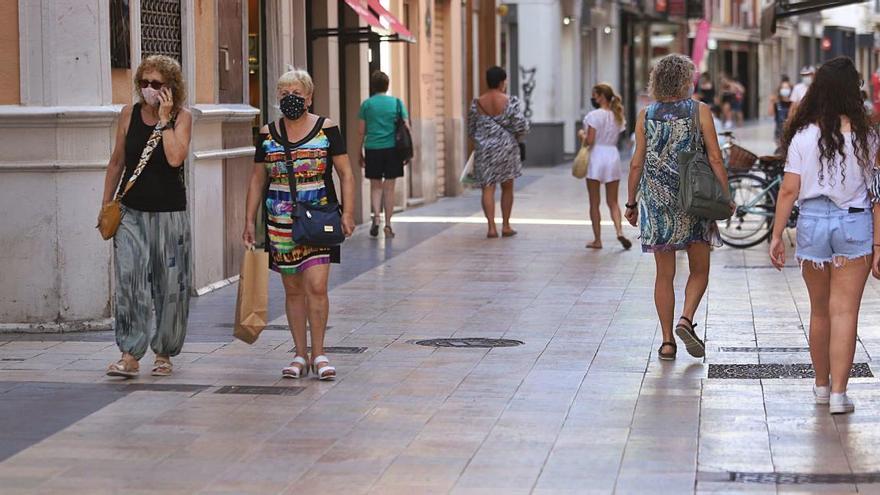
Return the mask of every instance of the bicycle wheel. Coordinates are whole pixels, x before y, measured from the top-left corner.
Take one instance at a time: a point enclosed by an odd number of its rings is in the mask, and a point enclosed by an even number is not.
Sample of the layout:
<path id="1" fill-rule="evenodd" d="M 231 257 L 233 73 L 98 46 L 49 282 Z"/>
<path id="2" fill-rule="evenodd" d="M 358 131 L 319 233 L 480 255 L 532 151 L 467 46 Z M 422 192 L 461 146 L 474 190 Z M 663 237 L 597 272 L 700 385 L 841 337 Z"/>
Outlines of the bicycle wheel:
<path id="1" fill-rule="evenodd" d="M 722 240 L 728 246 L 742 249 L 752 247 L 764 241 L 771 235 L 776 203 L 776 199 L 770 190 L 770 182 L 763 178 L 753 174 L 742 173 L 731 175 L 728 180 L 732 199 L 737 206 L 737 210 L 729 219 L 717 222 Z"/>

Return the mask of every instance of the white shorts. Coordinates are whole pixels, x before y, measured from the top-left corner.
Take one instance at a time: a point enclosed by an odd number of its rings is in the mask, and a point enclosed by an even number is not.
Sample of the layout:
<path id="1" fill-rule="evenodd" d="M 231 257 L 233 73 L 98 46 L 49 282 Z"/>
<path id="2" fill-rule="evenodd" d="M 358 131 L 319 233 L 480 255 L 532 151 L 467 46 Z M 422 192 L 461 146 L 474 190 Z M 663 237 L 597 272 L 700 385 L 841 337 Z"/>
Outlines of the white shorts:
<path id="1" fill-rule="evenodd" d="M 606 145 L 595 145 L 592 149 L 586 178 L 590 180 L 595 180 L 604 183 L 612 182 L 621 180 L 622 174 L 620 164 L 620 157 L 619 152 L 616 146 Z"/>

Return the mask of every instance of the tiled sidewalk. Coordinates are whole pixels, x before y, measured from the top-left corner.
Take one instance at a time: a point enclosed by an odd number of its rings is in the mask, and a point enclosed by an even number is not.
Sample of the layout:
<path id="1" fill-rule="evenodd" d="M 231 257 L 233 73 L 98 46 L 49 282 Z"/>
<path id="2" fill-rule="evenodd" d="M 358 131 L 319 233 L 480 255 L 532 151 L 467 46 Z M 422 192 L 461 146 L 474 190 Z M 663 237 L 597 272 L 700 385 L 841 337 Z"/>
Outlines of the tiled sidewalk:
<path id="1" fill-rule="evenodd" d="M 267 330 L 254 347 L 230 340 L 227 330 L 202 331 L 176 361 L 175 376 L 164 379 L 144 377 L 124 385 L 104 378 L 100 371 L 118 355 L 112 341 L 81 341 L 0 339 L 0 460 L 0 493 L 92 494 L 107 493 L 399 494 L 782 493 L 880 493 L 880 389 L 875 378 L 854 378 L 851 390 L 858 407 L 854 415 L 834 418 L 811 402 L 810 379 L 709 379 L 710 364 L 807 363 L 808 299 L 796 266 L 779 273 L 768 268 L 765 248 L 714 251 L 710 288 L 697 320 L 707 333 L 708 350 L 705 362 L 688 357 L 683 348 L 673 364 L 655 360 L 660 338 L 652 303 L 653 263 L 651 256 L 620 250 L 606 226 L 606 249 L 600 252 L 584 250 L 589 228 L 575 224 L 585 216 L 584 186 L 559 168 L 529 173 L 540 176 L 518 194 L 515 215 L 524 220 L 515 239 L 486 240 L 484 226 L 459 217 L 472 215 L 479 200 L 472 194 L 412 212 L 395 227 L 410 243 L 365 272 L 337 284 L 331 293 L 332 314 L 328 345 L 367 348 L 360 354 L 330 354 L 341 375 L 335 383 L 281 381 L 280 370 L 291 358 L 292 341 L 286 330 Z M 869 363 L 880 348 L 880 283 L 872 279 L 866 292 L 857 362 Z M 422 347 L 411 341 L 445 337 L 503 338 L 524 341 L 522 346 L 489 349 Z M 388 252 L 389 246 L 359 233 L 352 245 Z M 258 386 L 267 388 L 231 390 L 226 386 Z M 218 301 L 202 311 L 223 309 Z"/>

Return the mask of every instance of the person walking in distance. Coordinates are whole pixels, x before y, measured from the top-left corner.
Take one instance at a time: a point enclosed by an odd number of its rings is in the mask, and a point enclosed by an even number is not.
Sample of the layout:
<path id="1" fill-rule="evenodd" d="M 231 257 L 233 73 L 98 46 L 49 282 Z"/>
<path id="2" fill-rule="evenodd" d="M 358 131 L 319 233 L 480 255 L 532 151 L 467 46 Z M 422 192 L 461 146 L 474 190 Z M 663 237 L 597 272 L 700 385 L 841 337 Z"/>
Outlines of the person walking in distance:
<path id="1" fill-rule="evenodd" d="M 875 221 L 880 221 L 880 206 L 873 205 L 876 220 L 872 218 L 869 185 L 877 172 L 878 134 L 868 118 L 860 93 L 860 76 L 852 60 L 846 57 L 839 57 L 824 63 L 816 72 L 815 78 L 800 103 L 783 136 L 782 147 L 786 157 L 785 173 L 777 201 L 775 218 L 789 218 L 796 200 L 799 206 L 796 258 L 799 262 L 810 300 L 809 346 L 815 375 L 814 396 L 817 404 L 829 404 L 831 415 L 854 412 L 854 404 L 846 394 L 856 346 L 858 317 L 863 293 L 872 265 L 877 275 L 880 234 L 874 231 Z M 786 222 L 775 222 L 771 239 L 770 254 L 772 265 L 781 270 L 786 264 L 785 245 L 782 238 Z"/>
<path id="2" fill-rule="evenodd" d="M 513 237 L 517 232 L 509 225 L 514 199 L 514 180 L 522 174 L 522 153 L 520 144 L 529 130 L 529 124 L 522 112 L 519 98 L 506 95 L 507 81 L 507 73 L 501 67 L 492 67 L 487 70 L 486 77 L 489 90 L 478 98 L 474 99 L 470 107 L 467 124 L 469 137 L 474 141 L 474 170 L 475 178 L 482 188 L 482 207 L 488 223 L 487 238 L 498 238 L 498 232 L 495 221 L 495 192 L 497 184 L 501 184 L 502 237 Z"/>
<path id="3" fill-rule="evenodd" d="M 812 83 L 816 71 L 814 67 L 810 66 L 806 66 L 800 70 L 801 81 L 794 85 L 790 99 L 792 104 L 789 111 L 789 115 L 792 115 L 796 110 L 801 101 L 806 94 L 808 89 Z"/>
<path id="4" fill-rule="evenodd" d="M 278 122 L 263 126 L 260 132 L 246 202 L 246 220 L 242 240 L 248 248 L 254 246 L 256 215 L 262 202 L 266 213 L 266 234 L 270 268 L 281 275 L 285 292 L 287 316 L 295 344 L 296 355 L 291 363 L 282 370 L 282 377 L 296 379 L 306 376 L 311 368 L 319 380 L 333 380 L 337 372 L 324 354 L 324 340 L 329 313 L 328 283 L 331 263 L 340 262 L 340 248 L 295 244 L 292 228 L 294 207 L 299 203 L 318 205 L 340 202 L 342 208 L 341 228 L 347 238 L 354 230 L 353 206 L 355 202 L 355 185 L 343 137 L 337 125 L 329 119 L 310 113 L 314 89 L 313 79 L 305 70 L 292 70 L 282 75 L 275 86 L 283 117 Z M 336 171 L 341 183 L 342 202 L 338 201 L 331 171 Z M 308 352 L 308 330 L 311 335 L 311 359 Z"/>
<path id="5" fill-rule="evenodd" d="M 694 145 L 706 151 L 713 172 L 724 190 L 728 189 L 727 176 L 709 106 L 691 99 L 694 65 L 689 57 L 671 53 L 658 61 L 650 75 L 650 90 L 655 102 L 640 112 L 636 124 L 636 149 L 631 163 L 625 216 L 631 225 L 640 227 L 643 252 L 653 253 L 656 267 L 654 298 L 663 338 L 658 354 L 661 360 L 675 360 L 677 347 L 673 334 L 675 304 L 674 283 L 677 250 L 686 250 L 689 263 L 689 275 L 685 291 L 684 307 L 674 332 L 686 345 L 688 353 L 695 357 L 704 357 L 705 345 L 695 331 L 695 315 L 708 284 L 710 261 L 710 245 L 721 246 L 720 237 L 715 222 L 691 215 L 679 206 L 679 173 L 678 152 Z M 697 111 L 703 143 L 694 143 Z"/>
<path id="6" fill-rule="evenodd" d="M 617 145 L 620 134 L 626 129 L 622 101 L 610 85 L 602 83 L 595 86 L 592 91 L 591 104 L 595 109 L 584 117 L 583 128 L 579 134 L 585 146 L 591 147 L 590 160 L 586 180 L 589 199 L 589 211 L 594 238 L 593 242 L 586 245 L 587 248 L 602 249 L 601 230 L 601 217 L 599 209 L 601 194 L 600 188 L 603 183 L 606 189 L 606 201 L 614 225 L 617 238 L 625 249 L 630 249 L 633 243 L 623 235 L 622 224 L 622 217 L 618 201 L 618 193 L 621 176 L 620 157 Z"/>
<path id="7" fill-rule="evenodd" d="M 365 171 L 365 177 L 370 180 L 372 219 L 370 233 L 371 237 L 378 237 L 380 216 L 383 207 L 385 214 L 385 222 L 384 233 L 386 238 L 393 238 L 394 234 L 391 223 L 395 202 L 395 188 L 396 180 L 404 175 L 404 162 L 399 155 L 395 145 L 395 135 L 398 118 L 406 122 L 408 118 L 407 110 L 401 100 L 387 94 L 390 83 L 388 75 L 381 71 L 377 71 L 372 74 L 370 81 L 370 89 L 372 96 L 363 102 L 359 111 L 359 134 L 362 152 L 360 156 L 360 163 Z"/>
<path id="8" fill-rule="evenodd" d="M 104 205 L 112 200 L 121 178 L 123 187 L 130 180 L 158 132 L 159 138 L 140 174 L 134 178 L 134 185 L 122 198 L 122 219 L 114 239 L 115 304 L 114 309 L 116 342 L 122 354 L 121 359 L 108 367 L 106 375 L 131 378 L 139 374 L 139 362 L 149 345 L 156 357 L 151 375 L 168 377 L 172 372 L 171 358 L 181 353 L 186 333 L 191 285 L 190 264 L 191 246 L 184 171 L 184 164 L 189 152 L 193 116 L 185 106 L 186 88 L 178 61 L 166 56 L 155 55 L 145 58 L 135 73 L 135 85 L 139 102 L 123 108 L 117 127 L 116 143 L 106 172 L 103 195 Z M 149 337 L 153 311 L 155 314 L 155 333 Z"/>

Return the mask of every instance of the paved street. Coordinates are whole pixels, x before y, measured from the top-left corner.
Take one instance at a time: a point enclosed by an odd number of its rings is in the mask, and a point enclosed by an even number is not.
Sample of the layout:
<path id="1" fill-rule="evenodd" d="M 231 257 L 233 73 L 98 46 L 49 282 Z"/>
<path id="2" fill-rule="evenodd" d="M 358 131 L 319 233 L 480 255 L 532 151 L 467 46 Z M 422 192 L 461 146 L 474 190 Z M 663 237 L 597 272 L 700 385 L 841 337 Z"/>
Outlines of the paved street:
<path id="1" fill-rule="evenodd" d="M 857 412 L 834 418 L 812 402 L 808 372 L 791 365 L 809 363 L 806 336 L 809 312 L 806 290 L 795 264 L 779 273 L 769 268 L 765 245 L 746 251 L 715 249 L 710 287 L 697 319 L 707 338 L 706 361 L 689 358 L 682 345 L 676 362 L 660 363 L 655 356 L 661 340 L 652 302 L 653 259 L 635 249 L 623 252 L 606 226 L 604 251 L 588 251 L 585 188 L 563 167 L 527 170 L 514 207 L 518 237 L 486 240 L 475 191 L 400 215 L 395 240 L 370 239 L 363 227 L 343 250 L 343 266 L 334 267 L 328 345 L 338 347 L 329 356 L 340 372 L 337 382 L 281 380 L 280 371 L 292 358 L 278 279 L 272 281 L 272 324 L 253 347 L 231 339 L 235 286 L 226 288 L 194 301 L 189 341 L 175 363 L 175 376 L 161 379 L 146 376 L 124 383 L 103 377 L 102 370 L 119 356 L 109 333 L 0 337 L 0 492 L 4 494 L 274 494 L 425 494 L 880 493 L 880 388 L 875 377 L 854 378 L 850 385 Z M 871 279 L 864 299 L 856 371 L 870 375 L 873 355 L 880 355 L 880 282 Z M 512 339 L 523 345 L 491 348 L 421 346 L 414 341 L 437 338 Z M 140 365 L 146 371 L 154 356 L 147 355 Z"/>

